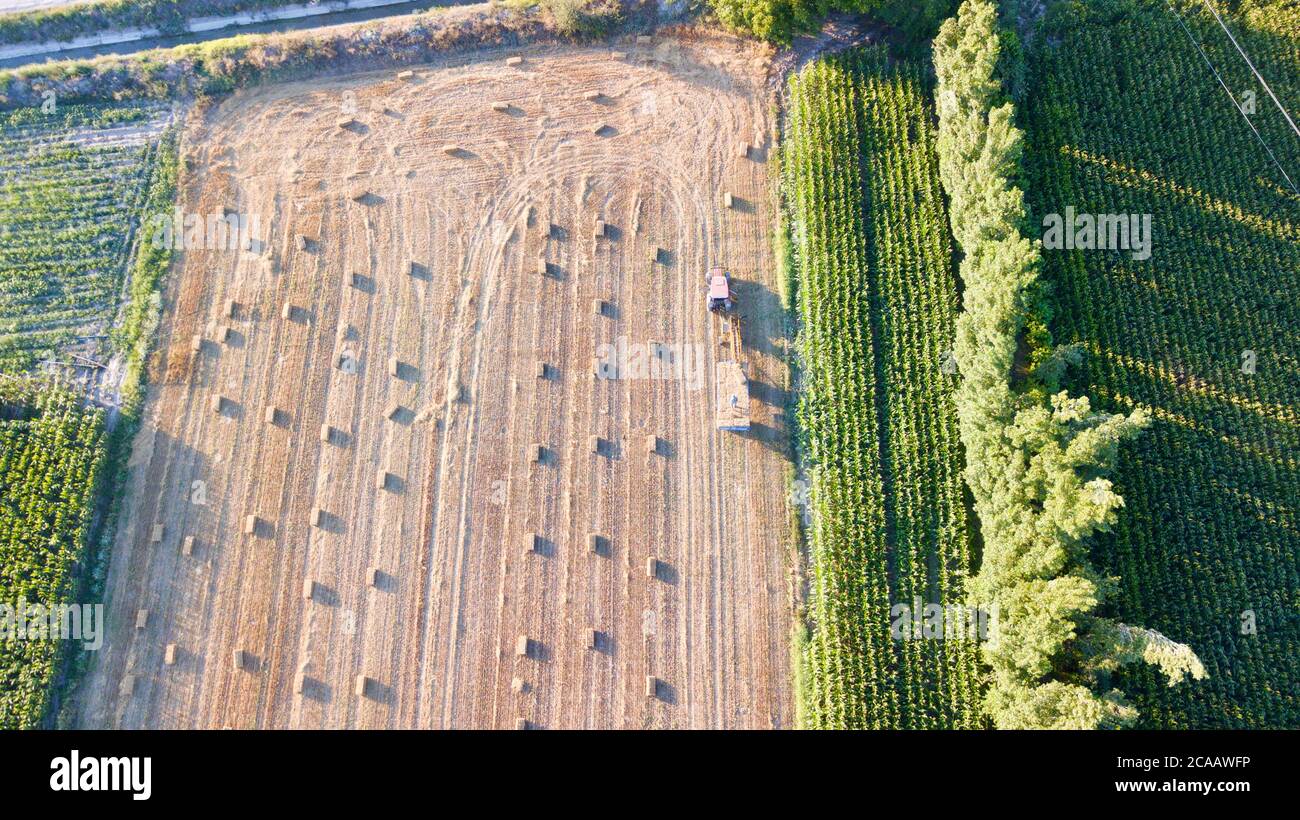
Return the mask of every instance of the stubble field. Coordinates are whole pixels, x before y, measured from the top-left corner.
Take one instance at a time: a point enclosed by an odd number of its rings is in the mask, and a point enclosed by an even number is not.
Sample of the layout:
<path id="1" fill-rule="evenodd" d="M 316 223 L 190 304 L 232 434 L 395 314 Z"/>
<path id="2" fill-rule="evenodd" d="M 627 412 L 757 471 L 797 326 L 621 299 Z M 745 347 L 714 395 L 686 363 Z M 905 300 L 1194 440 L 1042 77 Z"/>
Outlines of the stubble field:
<path id="1" fill-rule="evenodd" d="M 109 636 L 81 696 L 83 725 L 119 727 L 407 727 L 544 728 L 785 727 L 794 722 L 788 677 L 792 580 L 787 530 L 784 334 L 769 246 L 773 218 L 767 161 L 772 138 L 764 52 L 711 35 L 706 43 L 667 38 L 623 47 L 526 51 L 519 66 L 498 52 L 454 65 L 271 87 L 237 95 L 192 120 L 186 139 L 191 171 L 181 199 L 186 212 L 258 214 L 263 242 L 246 252 L 186 250 L 167 290 L 157 359 L 108 580 Z M 704 272 L 713 264 L 730 268 L 738 294 L 755 421 L 748 435 L 714 430 L 712 380 L 724 333 L 704 306 Z M 666 344 L 686 374 L 654 355 L 661 378 L 594 378 L 593 355 L 621 339 L 628 346 Z"/>

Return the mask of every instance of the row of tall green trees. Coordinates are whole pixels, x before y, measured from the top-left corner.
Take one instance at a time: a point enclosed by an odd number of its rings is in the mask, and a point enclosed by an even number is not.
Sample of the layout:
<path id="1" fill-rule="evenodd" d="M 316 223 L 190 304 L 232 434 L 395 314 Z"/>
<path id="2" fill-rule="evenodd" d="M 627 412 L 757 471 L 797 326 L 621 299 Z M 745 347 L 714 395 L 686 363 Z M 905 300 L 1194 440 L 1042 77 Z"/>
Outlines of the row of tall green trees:
<path id="1" fill-rule="evenodd" d="M 1071 353 L 1052 347 L 1040 294 L 1041 245 L 1026 235 L 1026 208 L 1019 184 L 1022 138 L 997 70 L 1006 32 L 999 27 L 997 10 L 990 0 L 965 0 L 955 17 L 944 22 L 933 46 L 937 86 L 939 173 L 949 197 L 951 231 L 963 255 L 958 272 L 964 284 L 963 311 L 958 318 L 955 352 L 962 379 L 957 394 L 959 425 L 966 454 L 965 478 L 972 492 L 984 546 L 981 568 L 967 588 L 971 604 L 998 612 L 998 632 L 981 646 L 992 673 L 984 705 L 999 728 L 1098 728 L 1131 725 L 1138 715 L 1123 693 L 1108 686 L 1110 673 L 1139 660 L 1156 666 L 1171 686 L 1188 677 L 1204 678 L 1204 667 L 1191 649 L 1152 630 L 1125 624 L 1099 614 L 1117 581 L 1096 571 L 1088 556 L 1094 535 L 1112 528 L 1124 503 L 1108 476 L 1119 460 L 1121 443 L 1136 436 L 1149 422 L 1142 411 L 1114 415 L 1093 410 L 1087 396 L 1072 396 L 1058 387 Z"/>

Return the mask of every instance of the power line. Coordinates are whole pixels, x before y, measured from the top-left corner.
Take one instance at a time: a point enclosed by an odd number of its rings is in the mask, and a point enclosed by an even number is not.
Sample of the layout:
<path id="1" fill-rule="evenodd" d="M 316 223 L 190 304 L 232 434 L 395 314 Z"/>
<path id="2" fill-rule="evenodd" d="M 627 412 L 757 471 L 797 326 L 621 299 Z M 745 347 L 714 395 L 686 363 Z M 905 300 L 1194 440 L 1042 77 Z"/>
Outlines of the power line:
<path id="1" fill-rule="evenodd" d="M 1237 100 L 1228 86 L 1184 21 L 1182 16 L 1174 7 L 1171 0 L 1167 0 L 1169 8 L 1174 14 L 1180 25 L 1237 109 L 1286 182 L 1287 185 L 1299 199 L 1300 192 L 1258 130 Z"/>
<path id="2" fill-rule="evenodd" d="M 1215 18 L 1234 46 L 1241 55 L 1257 79 L 1264 88 L 1296 135 L 1300 138 L 1300 129 L 1280 102 L 1268 84 L 1260 74 L 1247 54 L 1241 47 L 1216 10 L 1207 0 L 1202 0 L 1202 2 Z"/>

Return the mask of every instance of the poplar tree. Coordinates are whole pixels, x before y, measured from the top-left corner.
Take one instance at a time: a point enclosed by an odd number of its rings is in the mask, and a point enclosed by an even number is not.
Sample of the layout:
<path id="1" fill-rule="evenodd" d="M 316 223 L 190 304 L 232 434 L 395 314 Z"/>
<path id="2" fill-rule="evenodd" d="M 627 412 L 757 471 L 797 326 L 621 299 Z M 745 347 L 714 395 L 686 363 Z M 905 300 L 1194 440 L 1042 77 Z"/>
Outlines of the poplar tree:
<path id="1" fill-rule="evenodd" d="M 997 74 L 1003 36 L 992 1 L 965 0 L 956 16 L 944 22 L 935 41 L 940 178 L 949 196 L 951 230 L 962 252 L 963 312 L 957 319 L 955 353 L 962 379 L 956 395 L 961 435 L 966 453 L 965 477 L 973 495 L 984 543 L 983 564 L 967 588 L 971 605 L 997 612 L 997 632 L 983 646 L 983 657 L 992 669 L 985 707 L 998 728 L 1111 728 L 1132 725 L 1138 714 L 1118 690 L 1102 691 L 1101 679 L 1123 665 L 1142 661 L 1158 667 L 1172 686 L 1188 677 L 1205 678 L 1205 670 L 1191 649 L 1152 630 L 1122 624 L 1096 614 L 1115 582 L 1098 574 L 1089 561 L 1091 538 L 1112 528 L 1123 502 L 1109 479 L 1123 441 L 1136 435 L 1148 422 L 1140 410 L 1126 415 L 1094 412 L 1087 397 L 1073 397 L 1058 389 L 1057 379 L 1068 354 L 1051 349 L 1039 296 L 1040 244 L 1024 235 L 1026 212 L 1019 177 L 1023 139 Z M 1033 359 L 1043 365 L 1018 376 L 1015 370 L 1017 348 L 1026 338 L 1038 349 Z"/>

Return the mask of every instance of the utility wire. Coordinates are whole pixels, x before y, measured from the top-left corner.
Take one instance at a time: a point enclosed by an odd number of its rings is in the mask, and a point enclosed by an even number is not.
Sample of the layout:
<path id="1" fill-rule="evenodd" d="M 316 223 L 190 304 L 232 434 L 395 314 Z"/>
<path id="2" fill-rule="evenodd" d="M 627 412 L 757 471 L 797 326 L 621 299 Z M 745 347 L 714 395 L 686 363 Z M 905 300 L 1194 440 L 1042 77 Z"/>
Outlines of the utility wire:
<path id="1" fill-rule="evenodd" d="M 1169 0 L 1169 8 L 1174 14 L 1180 25 L 1237 109 L 1286 182 L 1287 185 L 1299 199 L 1300 191 L 1277 159 L 1274 153 L 1235 97 L 1230 89 L 1186 24 L 1181 15 Z"/>
<path id="2" fill-rule="evenodd" d="M 1206 0 L 1201 1 L 1215 18 L 1220 26 L 1225 32 L 1236 49 L 1241 55 L 1257 79 L 1264 88 L 1296 135 L 1300 138 L 1300 129 L 1280 102 L 1268 84 L 1260 74 L 1251 60 L 1226 25 L 1215 8 Z"/>

